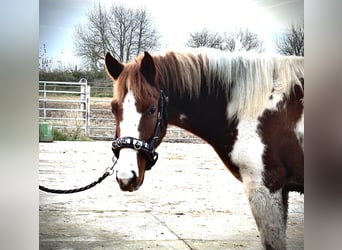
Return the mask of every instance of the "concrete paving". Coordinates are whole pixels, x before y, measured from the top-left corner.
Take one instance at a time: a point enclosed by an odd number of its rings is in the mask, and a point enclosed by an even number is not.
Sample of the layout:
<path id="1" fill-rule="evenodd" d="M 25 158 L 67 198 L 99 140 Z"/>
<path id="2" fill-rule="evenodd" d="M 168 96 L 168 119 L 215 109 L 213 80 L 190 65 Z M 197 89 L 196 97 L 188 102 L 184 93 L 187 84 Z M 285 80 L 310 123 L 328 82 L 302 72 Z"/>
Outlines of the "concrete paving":
<path id="1" fill-rule="evenodd" d="M 40 249 L 178 249 L 261 249 L 260 238 L 241 183 L 236 180 L 225 167 L 209 145 L 203 144 L 162 143 L 159 149 L 159 160 L 152 170 L 146 173 L 144 185 L 137 192 L 129 193 L 120 190 L 114 176 L 109 177 L 97 186 L 87 191 L 75 194 L 51 194 L 40 191 Z M 111 142 L 93 141 L 95 142 L 56 142 L 39 144 L 39 184 L 52 188 L 67 189 L 86 185 L 97 179 L 111 163 Z M 304 196 L 291 192 L 290 197 L 287 237 L 288 249 L 304 249 Z"/>

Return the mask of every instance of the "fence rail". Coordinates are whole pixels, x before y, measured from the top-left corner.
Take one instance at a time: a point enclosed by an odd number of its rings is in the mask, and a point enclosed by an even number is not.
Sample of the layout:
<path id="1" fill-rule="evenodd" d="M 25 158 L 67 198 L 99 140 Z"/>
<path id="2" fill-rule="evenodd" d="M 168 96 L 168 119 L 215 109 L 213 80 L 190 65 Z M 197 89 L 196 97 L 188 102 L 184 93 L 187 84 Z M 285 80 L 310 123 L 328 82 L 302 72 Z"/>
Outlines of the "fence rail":
<path id="1" fill-rule="evenodd" d="M 55 128 L 72 128 L 74 127 L 81 128 L 87 137 L 89 134 L 89 125 L 90 87 L 85 79 L 81 79 L 80 82 L 61 82 L 39 81 L 39 119 L 45 121 L 53 121 Z M 60 98 L 64 96 L 68 96 L 68 98 Z"/>
<path id="2" fill-rule="evenodd" d="M 94 139 L 107 140 L 112 139 L 114 134 L 115 124 L 114 116 L 112 115 L 110 105 L 111 97 L 100 97 L 107 96 L 114 91 L 112 87 L 95 87 L 91 88 L 86 79 L 81 79 L 80 82 L 63 82 L 39 81 L 39 119 L 42 121 L 47 121 L 52 123 L 54 128 L 62 130 L 65 129 L 73 130 L 80 129 L 83 131 L 84 135 Z M 163 141 L 176 142 L 184 142 L 201 143 L 203 141 L 182 129 L 176 127 L 170 126 Z"/>

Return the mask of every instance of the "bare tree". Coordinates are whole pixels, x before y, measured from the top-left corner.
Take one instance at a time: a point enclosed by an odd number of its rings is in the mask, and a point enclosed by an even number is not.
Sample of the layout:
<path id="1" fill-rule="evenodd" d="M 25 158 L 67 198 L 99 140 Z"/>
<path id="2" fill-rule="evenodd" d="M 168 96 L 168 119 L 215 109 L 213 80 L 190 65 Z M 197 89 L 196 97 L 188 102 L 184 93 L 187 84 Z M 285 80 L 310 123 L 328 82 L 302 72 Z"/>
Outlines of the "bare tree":
<path id="1" fill-rule="evenodd" d="M 96 70 L 102 66 L 100 62 L 105 52 L 108 48 L 108 35 L 109 24 L 107 11 L 100 4 L 94 5 L 92 9 L 88 11 L 87 18 L 88 18 L 87 23 L 83 24 L 76 25 L 74 28 L 74 45 L 76 54 L 84 59 L 85 62 L 89 65 L 91 69 Z"/>
<path id="2" fill-rule="evenodd" d="M 46 46 L 44 43 L 42 48 L 41 46 L 39 49 L 39 71 L 42 72 L 47 72 L 51 71 L 53 61 L 52 58 L 48 57 L 47 54 Z"/>
<path id="3" fill-rule="evenodd" d="M 203 47 L 207 47 L 219 49 L 222 49 L 223 39 L 218 33 L 211 33 L 206 29 L 201 30 L 203 31 L 199 31 L 192 33 L 190 33 L 190 37 L 188 41 L 186 42 L 186 46 L 194 48 Z"/>
<path id="4" fill-rule="evenodd" d="M 258 52 L 263 52 L 264 50 L 263 46 L 263 42 L 258 36 L 258 35 L 252 32 L 248 28 L 245 30 L 241 29 L 235 32 L 232 32 L 223 36 L 217 33 L 212 33 L 205 29 L 201 31 L 190 33 L 190 37 L 186 44 L 187 46 L 192 47 L 209 47 L 224 50 L 234 51 L 243 50 L 247 51 L 250 50 L 255 50 Z"/>
<path id="5" fill-rule="evenodd" d="M 111 51 L 116 57 L 122 61 L 127 61 L 138 55 L 141 52 L 145 50 L 152 50 L 158 48 L 160 35 L 154 26 L 151 16 L 145 9 L 132 9 L 126 8 L 121 5 L 112 5 L 110 12 L 110 23 L 112 24 L 110 28 L 110 34 L 113 38 L 113 41 Z"/>
<path id="6" fill-rule="evenodd" d="M 108 11 L 99 3 L 92 8 L 88 13 L 88 18 L 86 23 L 75 26 L 74 33 L 74 39 L 75 51 L 77 55 L 82 57 L 92 69 L 96 70 L 104 68 L 103 61 L 105 53 L 109 51 L 119 60 L 125 62 L 136 56 L 141 52 L 145 50 L 152 50 L 158 48 L 160 35 L 154 26 L 151 16 L 145 9 L 133 9 L 125 7 L 122 5 L 112 4 Z"/>
<path id="7" fill-rule="evenodd" d="M 283 36 L 276 40 L 276 46 L 277 50 L 280 54 L 287 55 L 291 55 L 304 56 L 304 23 L 300 23 L 302 24 L 292 24 L 288 31 L 283 34 Z"/>
<path id="8" fill-rule="evenodd" d="M 159 47 L 159 40 L 160 36 L 157 32 L 153 24 L 151 16 L 146 10 L 147 9 L 139 9 L 136 14 L 137 26 L 136 33 L 135 35 L 137 39 L 135 46 L 136 55 L 137 55 L 143 50 L 148 50 L 146 51 L 152 50 Z"/>
<path id="9" fill-rule="evenodd" d="M 247 27 L 245 30 L 241 29 L 237 30 L 239 31 L 231 32 L 228 34 L 225 33 L 224 38 L 224 47 L 223 45 L 224 50 L 235 51 L 245 50 L 244 51 L 254 50 L 259 53 L 264 51 L 263 42 L 263 40 L 259 38 L 257 34 L 252 32 Z"/>

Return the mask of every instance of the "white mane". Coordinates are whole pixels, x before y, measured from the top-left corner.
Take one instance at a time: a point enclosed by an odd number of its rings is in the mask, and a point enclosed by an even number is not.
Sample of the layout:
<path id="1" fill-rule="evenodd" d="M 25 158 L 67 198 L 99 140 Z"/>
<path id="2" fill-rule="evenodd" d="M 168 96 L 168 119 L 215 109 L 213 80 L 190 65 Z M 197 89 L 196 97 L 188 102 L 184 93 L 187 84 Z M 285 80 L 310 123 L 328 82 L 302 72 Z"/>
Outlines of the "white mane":
<path id="1" fill-rule="evenodd" d="M 259 115 L 263 112 L 272 93 L 275 94 L 283 94 L 288 97 L 295 85 L 301 86 L 300 78 L 304 78 L 304 57 L 261 54 L 250 52 L 233 52 L 235 53 L 217 51 L 217 50 L 206 49 L 195 52 L 201 54 L 204 50 L 208 59 L 209 79 L 212 79 L 212 75 L 220 76 L 220 81 L 230 98 L 230 103 L 234 103 L 237 118 L 255 117 Z M 214 86 L 208 86 L 210 90 Z"/>

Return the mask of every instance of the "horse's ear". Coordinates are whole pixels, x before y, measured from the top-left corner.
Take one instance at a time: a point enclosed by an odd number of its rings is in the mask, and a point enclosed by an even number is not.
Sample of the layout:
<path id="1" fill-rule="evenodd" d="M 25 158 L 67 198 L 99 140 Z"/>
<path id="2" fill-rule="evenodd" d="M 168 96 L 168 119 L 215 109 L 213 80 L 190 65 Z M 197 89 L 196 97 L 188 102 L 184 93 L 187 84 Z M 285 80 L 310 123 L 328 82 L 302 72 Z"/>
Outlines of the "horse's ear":
<path id="1" fill-rule="evenodd" d="M 155 65 L 152 57 L 149 53 L 145 51 L 144 54 L 144 56 L 142 60 L 140 70 L 143 75 L 147 81 L 151 84 L 155 84 L 154 83 L 156 72 Z"/>
<path id="2" fill-rule="evenodd" d="M 107 71 L 114 79 L 117 79 L 122 71 L 124 67 L 124 65 L 118 61 L 117 61 L 108 51 L 105 57 L 105 63 Z"/>

